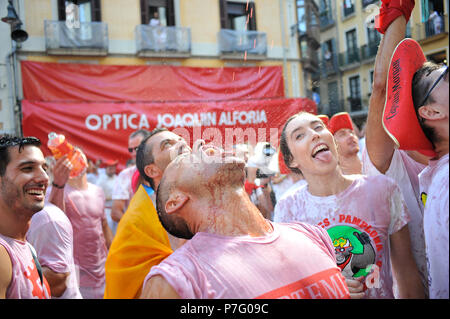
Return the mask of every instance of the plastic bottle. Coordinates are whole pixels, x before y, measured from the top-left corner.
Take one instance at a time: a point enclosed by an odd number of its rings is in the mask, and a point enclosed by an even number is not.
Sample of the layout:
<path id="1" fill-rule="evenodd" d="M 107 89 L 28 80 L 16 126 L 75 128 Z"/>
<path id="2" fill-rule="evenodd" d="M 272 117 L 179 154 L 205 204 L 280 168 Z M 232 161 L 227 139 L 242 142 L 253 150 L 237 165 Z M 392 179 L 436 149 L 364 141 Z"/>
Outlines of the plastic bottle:
<path id="1" fill-rule="evenodd" d="M 72 169 L 69 176 L 72 178 L 79 176 L 82 171 L 87 167 L 87 164 L 85 158 L 79 149 L 75 148 L 74 146 L 67 142 L 64 135 L 60 134 L 56 134 L 55 132 L 48 133 L 48 141 L 47 145 L 53 154 L 56 160 L 57 160 L 67 154 L 68 158 L 72 165 Z"/>

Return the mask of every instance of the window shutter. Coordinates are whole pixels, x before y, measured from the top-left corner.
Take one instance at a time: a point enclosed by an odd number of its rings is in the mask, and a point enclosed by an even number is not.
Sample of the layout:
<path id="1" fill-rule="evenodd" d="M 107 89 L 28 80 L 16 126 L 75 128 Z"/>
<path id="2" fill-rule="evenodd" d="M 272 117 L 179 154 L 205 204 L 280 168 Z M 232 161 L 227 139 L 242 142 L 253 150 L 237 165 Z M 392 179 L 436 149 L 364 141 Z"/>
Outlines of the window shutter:
<path id="1" fill-rule="evenodd" d="M 65 0 L 58 0 L 58 20 L 61 21 L 65 21 L 66 19 L 65 4 Z"/>
<path id="2" fill-rule="evenodd" d="M 141 24 L 148 24 L 150 19 L 149 14 L 148 5 L 147 0 L 140 0 L 141 19 Z"/>
<path id="3" fill-rule="evenodd" d="M 256 31 L 257 29 L 256 22 L 256 18 L 255 3 L 253 2 L 249 2 L 248 10 L 247 14 L 249 15 L 252 14 L 252 15 L 251 19 L 249 16 L 249 26 L 248 30 L 251 30 Z"/>
<path id="4" fill-rule="evenodd" d="M 174 26 L 175 24 L 175 13 L 174 4 L 173 0 L 167 0 L 167 25 L 170 26 Z"/>
<path id="5" fill-rule="evenodd" d="M 100 22 L 101 20 L 101 9 L 100 0 L 91 0 L 92 19 L 92 21 Z"/>
<path id="6" fill-rule="evenodd" d="M 228 15 L 227 0 L 219 0 L 220 6 L 220 16 L 221 28 L 224 29 L 229 29 L 230 27 L 228 24 Z"/>

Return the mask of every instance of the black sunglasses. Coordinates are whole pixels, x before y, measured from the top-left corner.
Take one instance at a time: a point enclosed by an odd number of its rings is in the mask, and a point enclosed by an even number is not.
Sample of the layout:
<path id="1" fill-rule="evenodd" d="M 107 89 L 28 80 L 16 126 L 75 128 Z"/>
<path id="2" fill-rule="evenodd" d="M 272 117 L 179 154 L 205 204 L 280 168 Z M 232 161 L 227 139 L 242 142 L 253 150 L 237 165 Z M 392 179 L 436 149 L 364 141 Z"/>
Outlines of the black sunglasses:
<path id="1" fill-rule="evenodd" d="M 133 151 L 133 150 L 137 152 L 137 151 L 139 147 L 138 145 L 137 147 L 133 148 L 128 148 L 129 153 L 132 153 Z"/>
<path id="2" fill-rule="evenodd" d="M 446 65 L 444 65 L 445 70 L 442 73 L 434 83 L 431 87 L 423 100 L 423 102 L 419 105 L 421 106 L 425 105 L 425 103 L 429 97 L 434 88 L 435 88 L 442 78 L 444 78 L 447 73 L 448 73 L 448 66 Z"/>

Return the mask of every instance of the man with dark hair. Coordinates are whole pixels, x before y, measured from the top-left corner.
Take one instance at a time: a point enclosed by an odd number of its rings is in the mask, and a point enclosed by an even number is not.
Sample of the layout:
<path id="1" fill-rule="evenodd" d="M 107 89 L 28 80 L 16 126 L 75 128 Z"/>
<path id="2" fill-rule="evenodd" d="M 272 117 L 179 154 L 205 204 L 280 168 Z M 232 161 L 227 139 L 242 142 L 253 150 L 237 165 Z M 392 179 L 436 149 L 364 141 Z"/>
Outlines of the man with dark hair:
<path id="1" fill-rule="evenodd" d="M 349 291 L 340 270 L 336 264 L 332 242 L 326 232 L 319 227 L 303 223 L 281 224 L 273 223 L 266 219 L 251 201 L 245 190 L 245 162 L 239 158 L 225 155 L 221 150 L 207 146 L 201 146 L 197 153 L 194 145 L 194 153 L 181 155 L 171 162 L 165 171 L 157 192 L 158 215 L 165 229 L 174 235 L 190 240 L 158 265 L 153 266 L 145 280 L 141 298 L 227 299 L 274 298 L 329 298 L 349 298 Z M 332 293 L 328 288 L 331 281 L 333 286 Z"/>
<path id="2" fill-rule="evenodd" d="M 26 235 L 32 216 L 44 207 L 45 194 L 49 179 L 46 173 L 47 165 L 40 147 L 41 143 L 39 139 L 33 137 L 21 138 L 6 135 L 0 138 L 0 298 L 25 298 L 30 299 L 35 298 L 46 299 L 50 298 L 50 288 L 42 272 L 33 247 L 26 240 Z"/>
<path id="3" fill-rule="evenodd" d="M 141 150 L 136 154 L 136 166 L 139 172 L 140 176 L 142 176 L 144 180 L 148 182 L 149 186 L 156 191 L 155 183 L 152 177 L 148 176 L 145 171 L 146 166 L 155 162 L 155 159 L 152 152 L 152 147 L 148 146 L 147 143 L 148 140 L 155 135 L 161 132 L 168 132 L 167 128 L 156 128 L 145 138 L 143 140 L 140 145 Z"/>
<path id="4" fill-rule="evenodd" d="M 448 218 L 448 172 L 449 122 L 448 69 L 425 61 L 425 57 L 418 44 L 411 39 L 404 39 L 408 14 L 414 5 L 412 0 L 400 2 L 396 0 L 402 9 L 392 16 L 384 26 L 383 31 L 384 35 L 379 48 L 375 64 L 373 89 L 370 101 L 366 131 L 366 149 L 363 154 L 363 172 L 368 175 L 385 174 L 397 182 L 403 194 L 411 219 L 409 225 L 413 254 L 419 270 L 424 287 L 430 298 L 448 298 L 449 229 Z M 389 9 L 390 3 L 383 1 L 382 13 L 395 11 Z M 429 153 L 433 153 L 437 156 L 430 161 Z"/>
<path id="5" fill-rule="evenodd" d="M 425 62 L 421 68 L 414 74 L 412 86 L 412 92 L 413 102 L 417 117 L 423 131 L 434 147 L 440 157 L 448 153 L 448 91 L 445 86 L 446 82 L 448 87 L 448 66 L 444 65 L 439 65 L 432 62 Z M 445 121 L 445 114 L 447 116 Z"/>
<path id="6" fill-rule="evenodd" d="M 106 275 L 106 286 L 104 298 L 113 299 L 130 299 L 139 297 L 144 279 L 151 267 L 158 264 L 175 250 L 180 243 L 177 239 L 167 234 L 158 219 L 154 202 L 154 190 L 157 189 L 165 169 L 175 155 L 191 151 L 183 138 L 165 129 L 157 128 L 150 133 L 139 145 L 136 158 L 137 168 L 144 179 L 131 200 L 127 210 L 119 223 L 115 237 L 110 248 L 105 267 Z"/>
<path id="7" fill-rule="evenodd" d="M 136 167 L 137 166 L 133 165 L 121 171 L 117 176 L 115 185 L 113 190 L 112 197 L 111 217 L 114 222 L 118 223 L 126 210 L 130 200 L 133 195 L 133 190 L 131 184 L 132 176 L 136 171 Z M 144 129 L 140 129 L 130 134 L 128 141 L 128 151 L 131 155 L 131 159 L 135 161 L 138 148 L 143 139 L 147 137 L 151 133 Z"/>

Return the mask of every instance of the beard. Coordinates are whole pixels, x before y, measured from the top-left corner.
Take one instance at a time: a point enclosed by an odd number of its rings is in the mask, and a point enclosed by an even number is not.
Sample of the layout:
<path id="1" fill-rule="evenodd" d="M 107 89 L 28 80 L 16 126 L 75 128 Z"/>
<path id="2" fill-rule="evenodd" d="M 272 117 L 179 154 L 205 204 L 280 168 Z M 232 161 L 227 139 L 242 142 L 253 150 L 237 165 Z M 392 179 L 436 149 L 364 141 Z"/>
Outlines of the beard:
<path id="1" fill-rule="evenodd" d="M 170 216 L 164 212 L 159 213 L 158 211 L 158 216 L 161 223 L 165 230 L 174 237 L 190 240 L 194 235 L 189 228 L 187 224 L 181 217 L 177 216 Z"/>
<path id="2" fill-rule="evenodd" d="M 36 213 L 43 209 L 45 204 L 44 200 L 40 201 L 35 201 L 31 199 L 27 199 L 27 195 L 25 191 L 21 189 L 5 176 L 2 179 L 0 186 L 0 194 L 2 199 L 8 208 L 9 207 L 12 211 L 25 215 L 31 216 Z"/>

